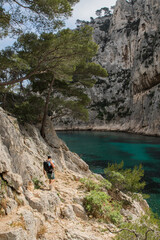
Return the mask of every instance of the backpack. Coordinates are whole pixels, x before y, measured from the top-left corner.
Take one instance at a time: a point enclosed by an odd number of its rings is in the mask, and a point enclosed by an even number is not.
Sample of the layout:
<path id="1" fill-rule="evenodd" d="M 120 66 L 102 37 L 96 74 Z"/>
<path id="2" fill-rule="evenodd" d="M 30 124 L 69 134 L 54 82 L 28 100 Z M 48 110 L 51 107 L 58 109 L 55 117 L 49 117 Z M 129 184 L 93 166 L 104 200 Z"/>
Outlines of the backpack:
<path id="1" fill-rule="evenodd" d="M 45 171 L 48 172 L 52 172 L 53 168 L 51 164 L 47 161 L 45 161 L 44 163 L 43 161 L 43 166 Z"/>

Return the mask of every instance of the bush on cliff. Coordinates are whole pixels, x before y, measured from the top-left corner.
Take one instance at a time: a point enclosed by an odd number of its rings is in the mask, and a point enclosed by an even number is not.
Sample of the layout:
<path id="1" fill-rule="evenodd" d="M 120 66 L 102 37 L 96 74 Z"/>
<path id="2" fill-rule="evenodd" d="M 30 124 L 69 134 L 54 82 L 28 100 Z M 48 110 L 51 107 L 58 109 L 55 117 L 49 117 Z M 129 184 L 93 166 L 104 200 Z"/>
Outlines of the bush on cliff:
<path id="1" fill-rule="evenodd" d="M 144 171 L 141 164 L 139 167 L 135 166 L 133 170 L 131 169 L 123 169 L 124 164 L 122 161 L 120 164 L 114 163 L 116 164 L 112 164 L 108 163 L 108 166 L 104 171 L 105 174 L 107 179 L 112 183 L 113 188 L 117 188 L 120 190 L 128 192 L 139 192 L 144 189 L 145 185 L 145 183 L 142 179 L 144 175 Z"/>
<path id="2" fill-rule="evenodd" d="M 116 237 L 115 240 L 130 240 L 128 239 L 135 240 L 159 240 L 160 238 L 160 230 L 159 232 L 160 226 L 160 221 L 152 212 L 148 212 L 147 214 L 143 216 L 139 219 L 133 223 L 124 223 L 122 226 L 122 228 Z"/>
<path id="3" fill-rule="evenodd" d="M 84 204 L 86 211 L 94 217 L 100 219 L 104 220 L 106 222 L 111 222 L 116 224 L 121 223 L 122 219 L 122 215 L 120 213 L 120 204 L 116 203 L 115 201 L 111 201 L 111 197 L 107 194 L 105 192 L 93 190 L 85 197 Z"/>

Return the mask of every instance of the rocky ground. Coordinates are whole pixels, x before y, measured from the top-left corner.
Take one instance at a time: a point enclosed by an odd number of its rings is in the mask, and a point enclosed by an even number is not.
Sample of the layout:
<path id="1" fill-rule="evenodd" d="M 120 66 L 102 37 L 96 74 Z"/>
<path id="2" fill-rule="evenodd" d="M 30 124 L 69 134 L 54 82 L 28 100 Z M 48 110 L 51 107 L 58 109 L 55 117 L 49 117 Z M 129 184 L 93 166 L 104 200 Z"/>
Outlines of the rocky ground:
<path id="1" fill-rule="evenodd" d="M 107 229 L 114 230 L 117 228 L 112 224 L 106 224 L 95 219 L 90 216 L 88 218 L 83 206 L 83 201 L 86 191 L 82 184 L 79 180 L 82 176 L 73 172 L 68 170 L 69 171 L 62 172 L 56 171 L 55 173 L 56 179 L 52 190 L 48 190 L 47 179 L 44 186 L 39 189 L 35 189 L 33 183 L 30 183 L 23 193 L 17 195 L 14 201 L 6 197 L 7 213 L 9 214 L 0 218 L 0 240 L 27 240 L 31 239 L 64 240 L 109 240 L 114 239 L 114 234 L 110 233 Z M 143 213 L 142 202 L 145 207 L 145 200 L 140 203 L 130 200 L 132 203 L 132 208 L 126 210 L 122 209 L 123 215 L 133 216 L 137 218 L 139 216 Z M 125 199 L 129 199 L 126 195 Z"/>
<path id="2" fill-rule="evenodd" d="M 79 181 L 79 177 L 69 171 L 64 173 L 56 171 L 56 180 L 54 184 L 54 188 L 52 190 L 48 190 L 48 185 L 36 190 L 32 184 L 29 185 L 24 194 L 27 200 L 25 200 L 25 204 L 16 204 L 16 200 L 13 207 L 11 202 L 10 214 L 8 215 L 1 217 L 0 222 L 0 240 L 11 239 L 26 239 L 26 240 L 30 239 L 67 240 L 82 240 L 97 240 L 104 239 L 110 240 L 114 235 L 110 233 L 103 233 L 103 228 L 104 230 L 106 225 L 92 219 L 89 219 L 82 205 L 83 205 L 84 189 L 81 188 L 81 184 Z M 8 206 L 8 199 L 6 199 L 6 203 Z"/>

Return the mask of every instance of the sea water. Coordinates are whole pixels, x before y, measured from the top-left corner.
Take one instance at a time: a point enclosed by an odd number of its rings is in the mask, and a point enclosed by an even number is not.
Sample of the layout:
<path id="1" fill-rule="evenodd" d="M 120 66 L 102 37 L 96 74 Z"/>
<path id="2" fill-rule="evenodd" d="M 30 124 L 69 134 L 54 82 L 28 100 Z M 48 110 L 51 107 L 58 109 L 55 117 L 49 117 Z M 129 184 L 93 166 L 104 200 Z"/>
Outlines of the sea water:
<path id="1" fill-rule="evenodd" d="M 71 151 L 75 152 L 88 164 L 90 168 L 93 172 L 103 174 L 106 167 L 107 167 L 108 163 L 119 163 L 124 160 L 124 168 L 133 168 L 136 164 L 138 167 L 141 163 L 145 171 L 145 175 L 144 180 L 147 182 L 144 192 L 150 195 L 150 198 L 147 200 L 152 210 L 160 216 L 160 137 L 154 137 L 146 136 L 115 132 L 101 132 L 79 131 L 64 131 L 60 132 L 57 132 L 58 136 L 63 139 Z"/>

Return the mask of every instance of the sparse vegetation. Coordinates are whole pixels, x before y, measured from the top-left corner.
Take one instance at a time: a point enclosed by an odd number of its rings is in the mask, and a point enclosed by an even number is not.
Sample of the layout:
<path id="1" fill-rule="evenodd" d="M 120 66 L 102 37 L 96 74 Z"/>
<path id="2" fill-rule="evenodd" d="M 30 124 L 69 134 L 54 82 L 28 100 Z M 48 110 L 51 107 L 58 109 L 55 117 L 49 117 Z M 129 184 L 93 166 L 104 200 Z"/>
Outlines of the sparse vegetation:
<path id="1" fill-rule="evenodd" d="M 23 206 L 24 206 L 24 201 L 18 198 L 17 194 L 18 193 L 14 192 L 14 199 L 17 203 L 18 207 Z"/>
<path id="2" fill-rule="evenodd" d="M 32 179 L 34 186 L 35 189 L 40 189 L 43 185 L 43 184 L 39 179 L 35 178 Z"/>
<path id="3" fill-rule="evenodd" d="M 141 217 L 140 219 L 133 223 L 124 223 L 121 230 L 119 232 L 115 239 L 116 240 L 130 240 L 128 239 L 135 240 L 159 240 L 160 238 L 160 230 L 159 232 L 160 226 L 160 220 L 156 218 L 153 214 L 154 213 L 148 213 L 148 214 Z"/>
<path id="4" fill-rule="evenodd" d="M 19 219 L 17 221 L 13 221 L 10 225 L 10 226 L 15 228 L 18 227 L 19 229 L 19 227 L 25 230 L 26 230 L 26 226 L 25 221 L 23 216 L 21 215 Z"/>
<path id="5" fill-rule="evenodd" d="M 7 183 L 6 181 L 1 178 L 3 177 L 0 177 L 0 216 L 2 216 L 6 215 L 7 201 L 6 197 L 5 196 L 6 191 Z"/>
<path id="6" fill-rule="evenodd" d="M 84 188 L 85 187 L 87 191 L 97 190 L 97 191 L 105 189 L 107 190 L 111 189 L 112 185 L 107 179 L 101 180 L 103 181 L 96 182 L 93 180 L 89 178 L 83 178 L 79 180 L 81 181 L 80 182 L 84 184 Z"/>
<path id="7" fill-rule="evenodd" d="M 38 230 L 36 238 L 38 239 L 42 237 L 43 235 L 44 237 L 44 235 L 47 231 L 47 229 L 45 225 L 41 225 L 39 230 Z"/>

